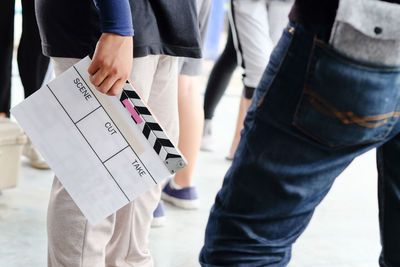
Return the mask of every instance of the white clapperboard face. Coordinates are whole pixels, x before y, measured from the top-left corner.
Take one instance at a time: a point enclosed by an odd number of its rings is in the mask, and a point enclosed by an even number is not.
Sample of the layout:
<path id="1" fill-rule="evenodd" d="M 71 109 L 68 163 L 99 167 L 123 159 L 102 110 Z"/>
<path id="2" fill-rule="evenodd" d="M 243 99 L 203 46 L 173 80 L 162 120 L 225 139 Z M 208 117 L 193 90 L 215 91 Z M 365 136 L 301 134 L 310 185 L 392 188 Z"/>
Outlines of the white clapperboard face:
<path id="1" fill-rule="evenodd" d="M 34 145 L 42 154 L 72 198 L 91 224 L 95 224 L 113 213 L 164 179 L 168 177 L 185 166 L 186 162 L 165 133 L 160 125 L 136 92 L 131 84 L 127 82 L 121 95 L 117 97 L 108 96 L 98 92 L 90 82 L 87 70 L 91 60 L 86 57 L 64 73 L 13 108 L 11 112 L 28 135 Z"/>

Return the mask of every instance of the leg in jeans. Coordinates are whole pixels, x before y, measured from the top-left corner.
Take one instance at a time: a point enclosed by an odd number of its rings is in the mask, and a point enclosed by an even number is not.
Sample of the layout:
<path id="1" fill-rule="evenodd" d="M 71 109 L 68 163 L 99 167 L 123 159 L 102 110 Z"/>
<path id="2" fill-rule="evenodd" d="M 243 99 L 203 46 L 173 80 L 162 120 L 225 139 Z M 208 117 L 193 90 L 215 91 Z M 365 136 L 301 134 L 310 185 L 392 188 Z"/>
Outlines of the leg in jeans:
<path id="1" fill-rule="evenodd" d="M 398 78 L 399 73 L 385 73 L 385 80 L 379 67 L 374 71 L 370 68 L 365 69 L 343 62 L 342 58 L 334 56 L 324 48 L 320 50 L 313 48 L 313 40 L 315 35 L 324 40 L 329 36 L 329 28 L 317 26 L 296 24 L 295 28 L 291 27 L 285 31 L 271 56 L 269 64 L 255 93 L 252 104 L 245 120 L 245 128 L 231 167 L 227 173 L 222 188 L 218 194 L 211 212 L 206 231 L 205 243 L 200 255 L 201 266 L 286 266 L 290 259 L 292 245 L 305 229 L 311 218 L 316 207 L 328 192 L 335 179 L 351 162 L 358 155 L 391 139 L 399 133 L 400 125 L 394 115 L 382 128 L 373 122 L 364 124 L 364 119 L 376 114 L 386 114 L 387 99 L 395 98 L 391 104 L 395 107 L 400 97 L 395 95 L 396 90 L 389 85 Z M 391 214 L 391 235 L 384 247 L 386 258 L 392 260 L 391 265 L 381 266 L 398 266 L 399 262 L 393 250 L 399 249 L 398 230 L 393 228 L 398 225 L 398 184 L 393 178 L 387 181 L 386 197 L 390 198 L 392 207 L 397 210 Z M 342 105 L 344 110 L 351 110 L 363 115 L 352 121 L 343 122 L 340 118 L 341 113 L 329 114 L 326 109 Z M 353 98 L 349 99 L 348 88 L 354 89 L 358 102 Z M 388 162 L 396 158 L 390 150 L 385 155 Z M 387 222 L 382 226 L 390 229 L 390 224 Z M 324 94 L 330 96 L 326 99 L 319 96 Z M 319 95 L 309 93 L 313 90 L 317 91 Z M 310 61 L 312 68 L 306 71 Z M 312 60 L 308 61 L 313 50 Z M 357 88 L 353 85 L 362 82 Z M 394 164 L 389 163 L 393 171 Z M 371 76 L 366 79 L 366 73 Z"/>
<path id="2" fill-rule="evenodd" d="M 17 55 L 19 71 L 25 94 L 25 98 L 33 94 L 36 90 L 40 88 L 42 84 L 49 66 L 49 58 L 42 54 L 41 41 L 35 15 L 34 0 L 22 0 L 23 20 L 23 28 Z"/>
<path id="3" fill-rule="evenodd" d="M 92 267 L 113 266 L 123 267 L 132 266 L 153 266 L 153 261 L 147 247 L 147 241 L 153 211 L 160 197 L 161 190 L 160 186 L 156 186 L 95 226 L 90 225 L 58 180 L 55 179 L 52 187 L 48 213 L 48 266 L 88 266 Z M 172 140 L 176 142 L 178 137 L 177 90 L 177 60 L 171 57 L 161 56 L 149 56 L 134 59 L 133 63 L 131 79 L 142 97 L 148 104 Z M 75 63 L 77 59 L 54 58 L 54 65 L 56 76 Z"/>
<path id="4" fill-rule="evenodd" d="M 0 64 L 1 68 L 0 75 L 0 80 L 2 81 L 0 87 L 0 114 L 9 116 L 10 103 L 11 99 L 10 90 L 11 92 L 11 78 L 12 72 L 11 66 L 12 62 L 14 31 L 14 12 L 15 0 L 4 0 L 0 2 Z"/>

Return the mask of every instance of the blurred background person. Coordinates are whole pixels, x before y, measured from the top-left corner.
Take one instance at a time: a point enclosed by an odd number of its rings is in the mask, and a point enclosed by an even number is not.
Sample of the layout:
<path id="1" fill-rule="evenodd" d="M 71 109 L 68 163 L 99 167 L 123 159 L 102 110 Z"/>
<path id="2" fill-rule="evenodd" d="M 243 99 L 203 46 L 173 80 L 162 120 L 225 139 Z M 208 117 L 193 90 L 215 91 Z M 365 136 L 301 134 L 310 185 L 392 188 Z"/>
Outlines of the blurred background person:
<path id="1" fill-rule="evenodd" d="M 185 168 L 176 173 L 174 177 L 166 183 L 162 193 L 161 199 L 180 208 L 187 209 L 195 209 L 199 207 L 197 188 L 192 184 L 193 176 L 201 142 L 202 136 L 204 116 L 201 100 L 201 96 L 196 85 L 196 76 L 200 75 L 202 71 L 202 59 L 198 59 L 181 57 L 179 60 L 178 95 L 179 129 L 179 135 L 178 148 L 187 160 L 188 164 Z M 198 22 L 200 35 L 203 47 L 206 36 L 212 3 L 212 0 L 198 0 L 197 4 Z M 159 226 L 163 225 L 165 219 L 164 214 L 164 203 L 160 201 L 155 211 L 152 226 Z"/>
<path id="2" fill-rule="evenodd" d="M 201 147 L 202 151 L 211 151 L 215 150 L 215 143 L 212 133 L 212 120 L 215 110 L 229 83 L 234 70 L 240 65 L 243 69 L 243 92 L 240 101 L 238 116 L 233 139 L 227 158 L 231 161 L 240 139 L 240 132 L 243 127 L 243 123 L 247 110 L 250 105 L 254 90 L 261 78 L 263 72 L 269 60 L 270 53 L 277 42 L 282 32 L 288 21 L 288 14 L 292 5 L 292 1 L 282 0 L 267 1 L 265 0 L 231 0 L 229 16 L 229 25 L 227 41 L 224 49 L 214 66 L 211 72 L 206 89 L 204 99 L 204 113 L 205 117 L 203 135 Z"/>
<path id="3" fill-rule="evenodd" d="M 49 58 L 42 55 L 41 43 L 34 8 L 34 0 L 21 0 L 22 8 L 22 33 L 18 47 L 17 58 L 19 73 L 24 90 L 25 98 L 33 94 L 36 90 L 40 88 L 44 80 L 49 67 Z M 2 0 L 0 3 L 0 76 L 1 83 L 0 88 L 0 116 L 5 117 L 11 116 L 9 112 L 11 104 L 11 86 L 12 64 L 14 45 L 14 24 L 15 0 Z M 24 146 L 23 153 L 29 160 L 32 167 L 42 169 L 48 169 L 49 167 L 42 157 L 32 146 L 30 142 Z"/>

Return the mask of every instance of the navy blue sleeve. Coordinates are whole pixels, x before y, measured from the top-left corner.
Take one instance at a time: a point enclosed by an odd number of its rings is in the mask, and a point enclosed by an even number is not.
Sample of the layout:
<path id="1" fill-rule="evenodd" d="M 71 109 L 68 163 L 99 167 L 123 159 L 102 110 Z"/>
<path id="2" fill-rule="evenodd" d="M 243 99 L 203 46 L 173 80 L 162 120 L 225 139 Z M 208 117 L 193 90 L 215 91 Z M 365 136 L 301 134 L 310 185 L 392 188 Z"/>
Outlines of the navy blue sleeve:
<path id="1" fill-rule="evenodd" d="M 113 33 L 118 34 L 124 36 L 133 36 L 134 32 L 132 22 L 132 15 L 129 2 L 128 0 L 93 0 L 98 12 L 100 20 L 101 31 L 104 33 Z"/>

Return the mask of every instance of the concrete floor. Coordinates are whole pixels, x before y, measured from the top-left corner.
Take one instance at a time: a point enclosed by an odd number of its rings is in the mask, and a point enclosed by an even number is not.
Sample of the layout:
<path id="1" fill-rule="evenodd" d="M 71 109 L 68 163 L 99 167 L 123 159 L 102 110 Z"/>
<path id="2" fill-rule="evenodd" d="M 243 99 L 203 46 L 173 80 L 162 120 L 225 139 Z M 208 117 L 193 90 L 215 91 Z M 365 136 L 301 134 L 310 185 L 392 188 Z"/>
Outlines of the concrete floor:
<path id="1" fill-rule="evenodd" d="M 288 267 L 377 267 L 380 247 L 379 242 L 376 185 L 375 152 L 371 151 L 355 160 L 337 180 L 328 196 L 318 208 L 308 228 L 294 245 L 292 260 Z M 218 142 L 217 150 L 212 153 L 201 152 L 194 179 L 199 191 L 201 202 L 200 210 L 190 211 L 181 210 L 166 204 L 167 221 L 165 227 L 152 229 L 149 244 L 157 267 L 187 267 L 198 266 L 198 254 L 203 242 L 204 231 L 210 208 L 230 163 L 224 159 L 228 151 L 233 133 L 241 90 L 240 71 L 238 70 L 216 112 L 214 122 L 215 137 Z M 0 267 L 37 267 L 46 266 L 46 211 L 53 175 L 52 171 L 42 171 L 31 168 L 26 160 L 22 158 L 19 185 L 16 189 L 4 190 L 0 198 Z M 22 89 L 16 68 L 14 63 L 13 92 L 13 105 L 22 100 Z M 204 90 L 208 75 L 202 75 L 198 81 L 198 89 Z M 204 67 L 209 70 L 211 66 L 208 62 Z"/>
<path id="2" fill-rule="evenodd" d="M 371 151 L 354 161 L 348 169 L 340 176 L 325 200 L 316 211 L 310 225 L 294 246 L 293 255 L 290 267 L 308 267 L 312 266 L 335 267 L 367 267 L 378 266 L 379 244 L 376 191 L 375 153 Z M 234 127 L 241 88 L 240 71 L 237 71 L 226 94 L 217 109 L 214 122 L 214 131 L 218 146 L 215 152 L 201 152 L 195 175 L 195 182 L 198 188 L 201 200 L 200 209 L 195 211 L 184 211 L 166 204 L 167 221 L 165 227 L 152 229 L 150 239 L 150 246 L 157 267 L 186 267 L 199 266 L 197 258 L 203 242 L 204 230 L 210 208 L 221 185 L 224 175 L 230 164 L 224 158 L 229 148 Z M 46 209 L 53 175 L 52 171 L 42 171 L 31 168 L 26 160 L 22 158 L 19 185 L 16 189 L 4 190 L 0 200 L 0 267 L 18 267 L 29 266 L 38 267 L 46 265 Z M 22 90 L 16 70 L 13 82 L 13 105 L 22 99 Z M 198 79 L 198 88 L 203 90 L 208 76 L 204 75 Z M 207 69 L 211 66 L 206 64 Z"/>

